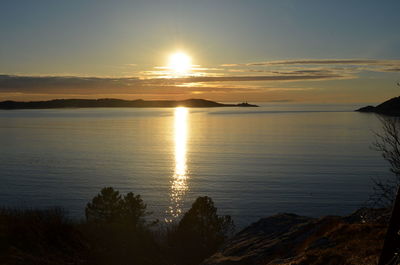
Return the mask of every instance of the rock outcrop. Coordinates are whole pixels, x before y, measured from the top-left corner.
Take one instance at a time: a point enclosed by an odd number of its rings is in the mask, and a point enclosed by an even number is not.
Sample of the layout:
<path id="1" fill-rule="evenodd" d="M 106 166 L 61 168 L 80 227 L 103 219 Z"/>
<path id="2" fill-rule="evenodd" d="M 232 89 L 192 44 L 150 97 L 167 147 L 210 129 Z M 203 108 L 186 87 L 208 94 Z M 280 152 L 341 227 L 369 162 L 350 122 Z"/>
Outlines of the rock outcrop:
<path id="1" fill-rule="evenodd" d="M 382 103 L 375 107 L 373 106 L 368 106 L 361 108 L 355 111 L 363 112 L 374 113 L 375 113 L 393 116 L 400 116 L 400 97 L 396 97 Z"/>
<path id="2" fill-rule="evenodd" d="M 222 249 L 203 262 L 202 265 L 252 265 L 283 264 L 287 265 L 346 264 L 376 264 L 382 247 L 386 228 L 385 218 L 381 219 L 385 210 L 378 211 L 366 209 L 362 209 L 350 216 L 345 217 L 329 216 L 318 219 L 290 214 L 280 214 L 262 219 L 246 228 L 233 237 Z"/>

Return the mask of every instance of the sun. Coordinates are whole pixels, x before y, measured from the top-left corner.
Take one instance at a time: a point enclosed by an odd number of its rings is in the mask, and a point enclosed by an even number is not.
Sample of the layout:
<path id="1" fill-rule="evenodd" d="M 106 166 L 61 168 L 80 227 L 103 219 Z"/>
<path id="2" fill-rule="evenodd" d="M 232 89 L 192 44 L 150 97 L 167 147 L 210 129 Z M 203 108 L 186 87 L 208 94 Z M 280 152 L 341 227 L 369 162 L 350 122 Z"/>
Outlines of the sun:
<path id="1" fill-rule="evenodd" d="M 172 71 L 177 74 L 184 74 L 188 73 L 191 69 L 192 65 L 191 64 L 191 58 L 186 54 L 182 52 L 177 52 L 169 56 L 168 68 Z"/>

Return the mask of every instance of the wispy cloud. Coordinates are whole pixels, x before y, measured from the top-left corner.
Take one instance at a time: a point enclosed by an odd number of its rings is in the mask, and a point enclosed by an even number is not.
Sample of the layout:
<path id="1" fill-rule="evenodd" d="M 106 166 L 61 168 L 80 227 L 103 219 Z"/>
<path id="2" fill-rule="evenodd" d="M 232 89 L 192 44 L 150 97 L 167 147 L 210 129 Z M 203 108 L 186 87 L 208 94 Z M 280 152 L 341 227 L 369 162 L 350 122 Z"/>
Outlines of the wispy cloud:
<path id="1" fill-rule="evenodd" d="M 400 65 L 400 60 L 386 60 L 364 59 L 301 59 L 299 60 L 276 60 L 257 62 L 246 63 L 230 64 L 222 64 L 221 66 L 227 67 L 248 66 L 260 66 L 283 65 L 379 65 L 383 66 Z"/>
<path id="2" fill-rule="evenodd" d="M 398 67 L 392 67 L 394 68 L 390 67 L 384 68 L 380 71 L 387 72 L 400 72 L 400 66 Z"/>
<path id="3" fill-rule="evenodd" d="M 76 88 L 103 88 L 119 86 L 130 86 L 134 84 L 139 84 L 140 80 L 134 77 L 130 78 L 116 78 L 94 77 L 63 76 L 28 76 L 6 75 L 0 75 L 0 91 L 19 89 L 23 90 L 38 89 L 53 89 Z"/>

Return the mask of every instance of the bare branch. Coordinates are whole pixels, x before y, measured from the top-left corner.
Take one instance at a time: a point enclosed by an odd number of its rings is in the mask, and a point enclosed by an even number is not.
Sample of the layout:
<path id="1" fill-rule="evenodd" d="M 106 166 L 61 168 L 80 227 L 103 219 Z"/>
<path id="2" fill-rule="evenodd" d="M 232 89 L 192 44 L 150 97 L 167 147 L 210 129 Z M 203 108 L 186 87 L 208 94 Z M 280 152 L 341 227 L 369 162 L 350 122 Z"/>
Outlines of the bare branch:
<path id="1" fill-rule="evenodd" d="M 393 178 L 385 181 L 378 179 L 373 179 L 374 187 L 373 186 L 374 192 L 370 199 L 375 205 L 384 206 L 392 205 L 396 196 L 397 189 L 400 183 L 400 117 L 379 117 L 382 124 L 382 133 L 375 133 L 375 141 L 373 144 L 373 148 L 381 153 L 383 158 L 390 163 L 390 171 L 394 173 Z"/>

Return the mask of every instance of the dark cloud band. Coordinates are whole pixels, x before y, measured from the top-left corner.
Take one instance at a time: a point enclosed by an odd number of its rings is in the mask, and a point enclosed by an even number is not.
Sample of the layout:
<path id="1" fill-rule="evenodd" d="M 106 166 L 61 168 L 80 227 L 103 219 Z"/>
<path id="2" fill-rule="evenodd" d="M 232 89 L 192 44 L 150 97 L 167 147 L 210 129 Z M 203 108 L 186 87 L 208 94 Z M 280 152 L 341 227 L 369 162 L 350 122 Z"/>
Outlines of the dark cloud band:
<path id="1" fill-rule="evenodd" d="M 41 91 L 47 93 L 54 93 L 58 90 L 65 92 L 71 91 L 78 92 L 84 90 L 108 90 L 113 93 L 117 90 L 124 90 L 125 92 L 134 89 L 144 89 L 168 86 L 181 86 L 188 83 L 221 82 L 234 82 L 257 81 L 294 81 L 321 80 L 343 78 L 344 76 L 333 74 L 313 74 L 308 72 L 305 74 L 289 75 L 285 74 L 262 76 L 245 76 L 197 77 L 175 78 L 154 78 L 150 79 L 128 78 L 113 78 L 91 77 L 86 77 L 38 76 L 39 77 L 29 76 L 0 75 L 0 92 L 19 92 L 24 93 Z"/>

